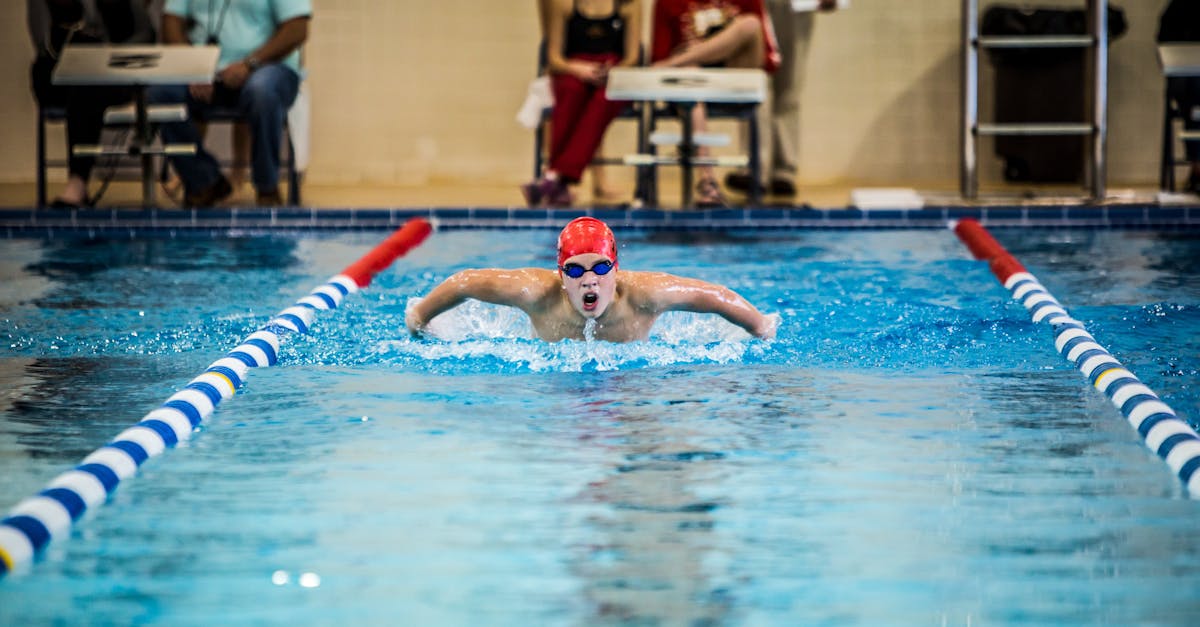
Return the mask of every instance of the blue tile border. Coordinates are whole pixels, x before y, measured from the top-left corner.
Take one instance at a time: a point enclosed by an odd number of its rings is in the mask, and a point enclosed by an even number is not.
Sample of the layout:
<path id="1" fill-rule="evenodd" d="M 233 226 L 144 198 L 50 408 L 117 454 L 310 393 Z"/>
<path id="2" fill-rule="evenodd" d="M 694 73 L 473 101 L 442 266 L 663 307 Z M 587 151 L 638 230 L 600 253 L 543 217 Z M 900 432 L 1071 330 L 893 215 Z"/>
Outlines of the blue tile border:
<path id="1" fill-rule="evenodd" d="M 390 231 L 416 216 L 428 218 L 437 229 L 556 229 L 574 217 L 589 215 L 606 220 L 616 228 L 683 231 L 746 230 L 911 229 L 940 229 L 961 218 L 975 218 L 986 226 L 1034 228 L 1094 228 L 1200 230 L 1200 206 L 1125 205 L 1097 206 L 947 206 L 912 209 L 863 210 L 856 208 L 821 209 L 802 206 L 735 207 L 715 210 L 682 211 L 651 208 L 531 209 L 521 207 L 369 208 L 227 208 L 200 210 L 121 208 L 34 211 L 26 208 L 0 209 L 0 237 L 88 237 L 183 236 L 216 237 L 274 233 L 344 231 Z"/>

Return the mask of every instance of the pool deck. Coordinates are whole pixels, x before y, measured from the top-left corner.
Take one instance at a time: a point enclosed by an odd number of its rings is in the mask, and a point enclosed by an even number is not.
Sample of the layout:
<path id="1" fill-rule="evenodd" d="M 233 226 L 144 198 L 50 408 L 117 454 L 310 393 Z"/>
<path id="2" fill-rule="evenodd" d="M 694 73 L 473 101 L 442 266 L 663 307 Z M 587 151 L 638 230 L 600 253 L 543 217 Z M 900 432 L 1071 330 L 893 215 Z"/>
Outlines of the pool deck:
<path id="1" fill-rule="evenodd" d="M 390 231 L 414 217 L 427 217 L 438 230 L 465 229 L 556 229 L 571 218 L 583 215 L 597 216 L 617 228 L 662 230 L 933 229 L 945 228 L 955 220 L 971 217 L 991 227 L 1062 228 L 1107 228 L 1200 231 L 1200 206 L 1121 205 L 1117 206 L 1065 206 L 1052 208 L 1019 206 L 970 207 L 962 206 L 875 210 L 756 207 L 687 211 L 605 208 L 578 209 L 458 208 L 325 209 L 317 208 L 226 208 L 202 210 L 157 209 L 95 209 L 61 210 L 0 209 L 0 233 L 7 237 L 46 237 L 63 236 L 108 237 L 159 235 L 168 237 L 248 235 L 271 232 L 347 231 Z"/>
<path id="2" fill-rule="evenodd" d="M 334 231 L 383 231 L 395 229 L 414 216 L 429 218 L 437 229 L 556 229 L 574 216 L 591 215 L 609 221 L 614 227 L 655 230 L 743 230 L 944 228 L 954 220 L 971 217 L 992 228 L 1109 228 L 1175 230 L 1200 230 L 1200 197 L 1181 194 L 1162 195 L 1149 188 L 1111 190 L 1104 203 L 1091 203 L 1072 188 L 1040 188 L 1036 193 L 1017 186 L 985 190 L 977 201 L 965 201 L 954 191 L 929 187 L 923 189 L 823 187 L 802 189 L 798 199 L 760 206 L 697 210 L 599 205 L 565 209 L 530 209 L 522 207 L 512 185 L 397 187 L 358 187 L 305 185 L 303 207 L 253 207 L 253 194 L 241 189 L 226 206 L 212 209 L 140 208 L 136 191 L 116 183 L 101 207 L 67 210 L 31 208 L 33 185 L 0 185 L 0 235 L 5 237 L 224 236 L 274 232 Z"/>

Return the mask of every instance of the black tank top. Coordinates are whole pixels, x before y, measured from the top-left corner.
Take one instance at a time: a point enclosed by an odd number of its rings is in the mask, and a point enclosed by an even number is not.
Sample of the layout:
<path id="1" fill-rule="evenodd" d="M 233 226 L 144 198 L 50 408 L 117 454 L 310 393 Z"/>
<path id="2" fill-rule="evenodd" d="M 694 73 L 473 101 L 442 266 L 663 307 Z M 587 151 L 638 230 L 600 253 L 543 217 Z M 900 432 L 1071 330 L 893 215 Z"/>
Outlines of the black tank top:
<path id="1" fill-rule="evenodd" d="M 625 23 L 617 7 L 618 2 L 614 2 L 614 10 L 610 16 L 595 18 L 584 16 L 576 6 L 566 26 L 565 56 L 569 57 L 578 54 L 603 54 L 608 53 L 623 54 L 625 39 Z"/>

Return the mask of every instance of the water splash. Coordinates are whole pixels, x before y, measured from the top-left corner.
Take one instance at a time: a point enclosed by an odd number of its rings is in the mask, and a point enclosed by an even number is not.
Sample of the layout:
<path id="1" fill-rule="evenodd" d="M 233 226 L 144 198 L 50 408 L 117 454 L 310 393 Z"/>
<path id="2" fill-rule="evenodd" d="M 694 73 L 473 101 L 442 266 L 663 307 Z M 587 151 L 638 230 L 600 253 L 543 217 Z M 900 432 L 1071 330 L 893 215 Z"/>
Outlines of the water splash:
<path id="1" fill-rule="evenodd" d="M 753 339 L 743 330 L 717 317 L 675 312 L 663 315 L 653 328 L 650 340 L 645 342 L 615 343 L 595 339 L 595 320 L 585 322 L 584 341 L 568 340 L 552 343 L 538 339 L 527 316 L 519 310 L 475 301 L 469 301 L 433 319 L 427 327 L 427 339 L 379 339 L 362 361 L 401 367 L 416 367 L 449 373 L 510 371 L 552 372 L 598 372 L 647 367 L 700 363 L 735 363 L 750 358 L 762 359 L 768 344 Z M 408 300 L 406 310 L 421 301 L 418 297 Z"/>

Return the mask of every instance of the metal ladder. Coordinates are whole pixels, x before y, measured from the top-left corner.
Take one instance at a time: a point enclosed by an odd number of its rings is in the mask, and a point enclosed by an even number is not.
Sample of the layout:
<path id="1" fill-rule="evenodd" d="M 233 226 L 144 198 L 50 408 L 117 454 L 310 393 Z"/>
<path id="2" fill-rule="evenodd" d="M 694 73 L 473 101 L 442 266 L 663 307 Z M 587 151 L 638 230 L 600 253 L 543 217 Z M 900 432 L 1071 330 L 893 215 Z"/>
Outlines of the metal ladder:
<path id="1" fill-rule="evenodd" d="M 962 17 L 963 34 L 962 57 L 962 146 L 960 176 L 960 191 L 965 199 L 975 199 L 978 194 L 978 139 L 980 135 L 1001 136 L 1091 136 L 1091 149 L 1086 158 L 1091 200 L 1098 202 L 1105 199 L 1107 118 L 1108 0 L 1087 0 L 1088 21 L 1091 32 L 1084 35 L 980 36 L 978 0 L 963 0 Z M 1088 122 L 1006 123 L 979 123 L 979 56 L 981 48 L 1090 48 L 1092 74 L 1092 120 Z"/>

